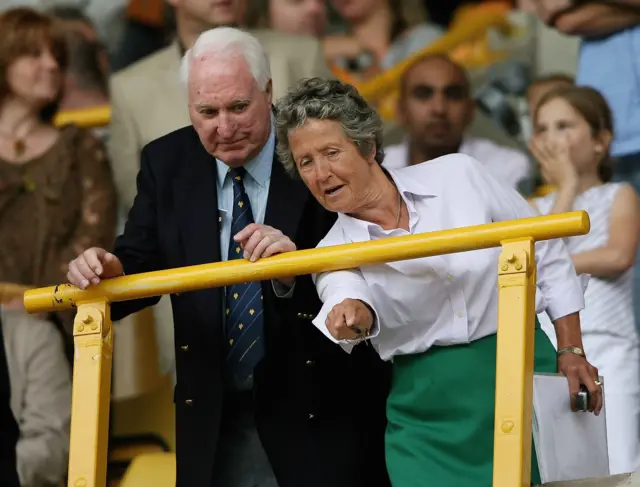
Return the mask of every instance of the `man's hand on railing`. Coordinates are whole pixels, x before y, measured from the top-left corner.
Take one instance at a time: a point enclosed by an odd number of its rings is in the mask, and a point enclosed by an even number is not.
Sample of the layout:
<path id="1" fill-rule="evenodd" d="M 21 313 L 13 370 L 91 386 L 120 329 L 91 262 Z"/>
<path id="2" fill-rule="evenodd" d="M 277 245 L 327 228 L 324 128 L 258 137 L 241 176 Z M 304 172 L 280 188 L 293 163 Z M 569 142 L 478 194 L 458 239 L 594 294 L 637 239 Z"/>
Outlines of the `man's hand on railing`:
<path id="1" fill-rule="evenodd" d="M 240 244 L 243 250 L 243 257 L 253 262 L 259 259 L 268 257 L 282 253 L 296 251 L 296 246 L 290 239 L 279 230 L 267 225 L 253 223 L 248 225 L 234 236 L 234 240 Z M 288 288 L 294 285 L 294 278 L 283 278 L 278 281 Z"/>
<path id="2" fill-rule="evenodd" d="M 96 285 L 100 283 L 101 279 L 107 279 L 122 276 L 124 272 L 122 264 L 116 256 L 101 248 L 94 247 L 87 250 L 81 254 L 75 259 L 69 263 L 69 269 L 67 275 L 68 282 L 84 290 L 92 284 Z"/>

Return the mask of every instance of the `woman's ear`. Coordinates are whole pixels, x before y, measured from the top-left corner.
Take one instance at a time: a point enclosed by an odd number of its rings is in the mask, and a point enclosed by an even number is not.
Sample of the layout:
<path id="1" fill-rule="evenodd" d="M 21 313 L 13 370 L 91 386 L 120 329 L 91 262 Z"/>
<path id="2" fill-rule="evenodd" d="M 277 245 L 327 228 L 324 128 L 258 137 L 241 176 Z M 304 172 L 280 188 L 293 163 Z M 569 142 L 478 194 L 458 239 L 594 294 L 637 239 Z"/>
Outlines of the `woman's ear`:
<path id="1" fill-rule="evenodd" d="M 367 161 L 368 163 L 377 165 L 377 162 L 375 158 L 377 153 L 377 146 L 375 142 L 375 140 L 372 144 L 371 150 L 368 157 L 367 156 Z"/>
<path id="2" fill-rule="evenodd" d="M 595 143 L 596 141 L 595 148 L 596 152 L 600 154 L 608 152 L 611 143 L 613 139 L 613 134 L 609 130 L 603 129 L 595 138 Z"/>

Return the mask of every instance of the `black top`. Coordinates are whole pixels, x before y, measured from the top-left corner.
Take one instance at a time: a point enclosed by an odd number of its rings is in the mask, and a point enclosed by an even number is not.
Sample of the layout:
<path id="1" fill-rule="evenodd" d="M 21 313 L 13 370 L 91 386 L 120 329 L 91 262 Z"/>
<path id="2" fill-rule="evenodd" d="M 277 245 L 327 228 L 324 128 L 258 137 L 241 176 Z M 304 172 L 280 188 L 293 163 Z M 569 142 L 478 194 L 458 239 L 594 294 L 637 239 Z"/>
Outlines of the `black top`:
<path id="1" fill-rule="evenodd" d="M 0 319 L 0 485 L 4 487 L 19 487 L 18 477 L 16 467 L 16 446 L 19 435 L 19 429 L 10 407 L 10 386 L 7 361 L 2 330 L 2 323 Z"/>

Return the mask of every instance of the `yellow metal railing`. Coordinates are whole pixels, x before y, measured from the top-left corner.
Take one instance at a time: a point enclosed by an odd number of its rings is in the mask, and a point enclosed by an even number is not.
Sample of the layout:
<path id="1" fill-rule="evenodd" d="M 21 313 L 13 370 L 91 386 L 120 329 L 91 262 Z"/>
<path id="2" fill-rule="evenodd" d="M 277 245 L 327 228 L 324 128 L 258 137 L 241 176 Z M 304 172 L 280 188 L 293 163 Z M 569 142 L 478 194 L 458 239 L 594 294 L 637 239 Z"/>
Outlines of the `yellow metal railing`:
<path id="1" fill-rule="evenodd" d="M 0 304 L 6 303 L 10 301 L 15 298 L 22 296 L 28 290 L 32 288 L 30 287 L 17 284 L 4 282 L 0 282 Z"/>
<path id="2" fill-rule="evenodd" d="M 72 123 L 83 128 L 89 128 L 102 127 L 107 125 L 110 123 L 111 115 L 111 108 L 108 104 L 103 106 L 74 110 L 69 110 L 58 113 L 54 120 L 54 124 L 59 127 Z"/>
<path id="3" fill-rule="evenodd" d="M 589 215 L 580 211 L 374 241 L 287 253 L 252 263 L 247 261 L 229 261 L 121 277 L 104 281 L 98 286 L 82 291 L 68 284 L 26 291 L 24 298 L 25 308 L 32 313 L 78 308 L 74 326 L 75 355 L 69 471 L 69 486 L 105 487 L 106 455 L 113 334 L 110 317 L 110 303 L 171 293 L 179 293 L 242 282 L 272 279 L 409 259 L 502 246 L 498 265 L 499 307 L 493 487 L 513 487 L 528 486 L 530 477 L 534 320 L 536 270 L 534 248 L 535 241 L 586 234 L 589 230 Z"/>

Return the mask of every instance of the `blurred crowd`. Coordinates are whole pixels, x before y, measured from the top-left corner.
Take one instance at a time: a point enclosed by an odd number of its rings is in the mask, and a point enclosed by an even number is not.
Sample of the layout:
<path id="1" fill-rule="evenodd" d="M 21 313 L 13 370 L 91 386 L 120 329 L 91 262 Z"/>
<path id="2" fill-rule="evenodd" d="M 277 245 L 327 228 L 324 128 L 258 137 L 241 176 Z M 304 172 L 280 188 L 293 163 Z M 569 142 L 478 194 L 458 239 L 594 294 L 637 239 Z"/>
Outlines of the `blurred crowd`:
<path id="1" fill-rule="evenodd" d="M 89 247 L 111 248 L 136 198 L 142 149 L 150 142 L 190 124 L 186 90 L 181 81 L 181 59 L 203 31 L 218 26 L 236 26 L 252 32 L 269 55 L 274 102 L 303 79 L 339 77 L 359 86 L 371 81 L 448 35 L 456 12 L 463 4 L 479 6 L 487 2 L 396 0 L 206 0 L 108 1 L 0 0 L 0 282 L 37 287 L 66 283 L 69 261 Z M 459 152 L 475 158 L 491 174 L 527 197 L 538 213 L 549 214 L 581 209 L 590 212 L 591 233 L 565 241 L 578 273 L 591 275 L 581 316 L 585 352 L 604 378 L 611 474 L 640 471 L 640 273 L 635 265 L 640 227 L 640 63 L 640 3 L 631 0 L 576 2 L 557 0 L 498 2 L 532 17 L 563 34 L 580 38 L 578 70 L 534 75 L 520 96 L 521 110 L 514 115 L 526 130 L 506 135 L 491 110 L 478 104 L 475 71 L 446 52 L 424 56 L 402 72 L 398 91 L 393 96 L 394 116 L 385 118 L 385 168 L 398 169 Z M 73 314 L 28 315 L 18 297 L 0 306 L 0 364 L 6 361 L 9 378 L 5 388 L 0 365 L 0 432 L 15 430 L 19 438 L 15 453 L 19 485 L 26 487 L 59 486 L 66 476 L 70 432 Z M 153 307 L 161 374 L 175 374 L 173 318 L 168 297 Z M 55 123 L 61 112 L 100 108 L 110 106 L 110 124 L 89 128 Z M 479 118 L 504 132 L 500 140 L 476 133 L 472 127 Z M 544 312 L 538 318 L 551 338 L 553 325 Z M 133 317 L 126 317 L 118 326 L 133 325 Z M 4 484 L 0 457 L 0 486 Z"/>

